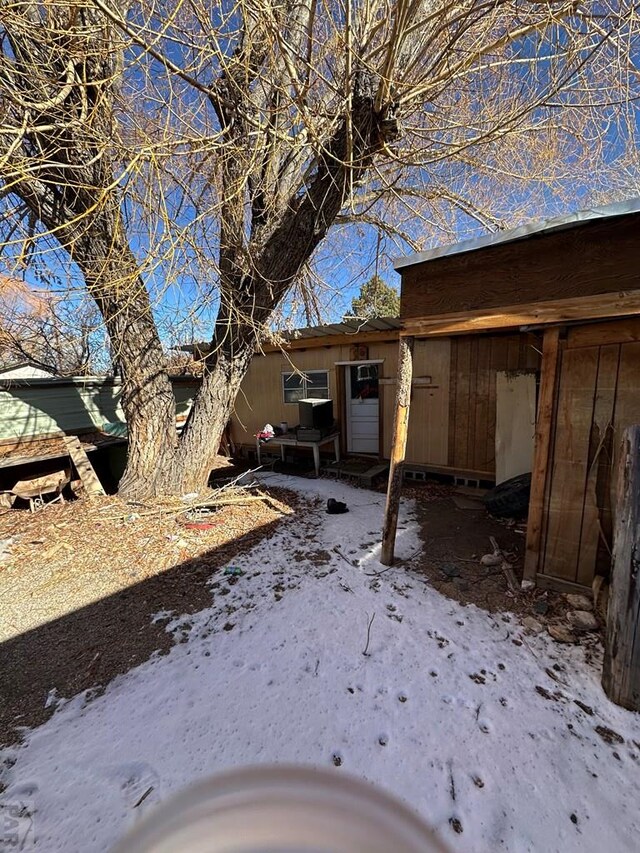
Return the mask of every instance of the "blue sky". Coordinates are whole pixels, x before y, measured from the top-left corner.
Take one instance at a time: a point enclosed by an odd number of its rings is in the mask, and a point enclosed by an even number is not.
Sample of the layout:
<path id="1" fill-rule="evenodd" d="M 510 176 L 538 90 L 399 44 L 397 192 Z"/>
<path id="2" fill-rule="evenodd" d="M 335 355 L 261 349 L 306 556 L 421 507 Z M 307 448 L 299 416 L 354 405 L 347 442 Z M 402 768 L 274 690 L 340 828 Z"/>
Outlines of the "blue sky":
<path id="1" fill-rule="evenodd" d="M 438 187 L 458 191 L 471 202 L 489 203 L 499 227 L 512 227 L 530 219 L 538 219 L 581 208 L 590 203 L 617 199 L 638 192 L 638 162 L 628 175 L 615 165 L 630 141 L 626 134 L 637 129 L 637 118 L 625 125 L 619 107 L 602 111 L 600 133 L 605 147 L 596 163 L 593 181 L 574 181 L 570 173 L 555 183 L 482 176 L 470 165 L 443 161 L 413 173 L 414 187 L 427 193 Z M 393 258 L 445 243 L 450 243 L 483 233 L 483 226 L 455 206 L 439 203 L 425 213 L 430 219 L 423 224 L 400 207 L 385 212 L 379 204 L 375 212 L 408 231 L 414 246 L 390 236 L 381 236 L 379 230 L 367 223 L 335 227 L 314 256 L 315 288 L 322 304 L 322 320 L 338 321 L 361 286 L 376 271 L 389 283 L 398 288 L 399 279 L 392 266 Z M 150 290 L 161 335 L 167 346 L 181 339 L 209 337 L 217 304 L 214 263 L 204 269 L 196 263 L 193 251 L 185 244 L 170 262 L 156 263 L 157 255 L 166 248 L 167 231 L 148 236 L 148 224 L 142 225 L 135 204 L 135 184 L 124 210 L 131 227 L 130 236 L 132 248 L 142 262 L 143 274 Z M 60 253 L 48 250 L 39 263 L 22 271 L 27 282 L 63 290 L 67 285 L 82 290 L 82 280 L 72 263 Z M 176 187 L 164 197 L 176 227 L 187 229 L 195 212 Z M 524 57 L 540 53 L 548 47 L 531 37 L 514 48 Z M 202 95 L 185 85 L 181 90 L 186 108 L 200 105 Z M 215 255 L 216 221 L 210 222 L 197 239 L 207 239 Z M 167 77 L 159 72 L 154 88 L 160 102 L 167 93 Z M 183 65 L 189 53 L 178 54 L 175 43 L 169 42 L 168 54 Z M 215 123 L 208 108 L 189 120 Z M 127 87 L 132 91 L 142 88 L 134 70 L 128 78 Z M 478 155 L 489 161 L 493 155 L 489 147 Z M 521 83 L 527 86 L 526 66 L 522 64 Z M 285 305 L 285 314 L 293 309 L 291 299 Z M 202 189 L 206 190 L 206 176 L 202 177 Z M 156 108 L 150 98 L 149 108 Z M 572 166 L 569 152 L 567 166 Z"/>

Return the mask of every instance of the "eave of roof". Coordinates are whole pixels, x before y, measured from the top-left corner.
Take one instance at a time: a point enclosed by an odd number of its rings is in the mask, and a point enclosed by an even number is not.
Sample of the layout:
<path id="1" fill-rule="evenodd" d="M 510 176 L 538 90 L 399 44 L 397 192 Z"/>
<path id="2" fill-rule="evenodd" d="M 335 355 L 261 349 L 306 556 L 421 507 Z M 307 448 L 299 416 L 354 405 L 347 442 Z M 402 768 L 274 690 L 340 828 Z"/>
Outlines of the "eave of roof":
<path id="1" fill-rule="evenodd" d="M 303 341 L 319 341 L 323 338 L 338 335 L 350 336 L 354 337 L 361 333 L 368 332 L 393 333 L 398 331 L 401 327 L 400 318 L 392 317 L 384 317 L 365 320 L 347 320 L 340 323 L 319 325 L 311 327 L 307 327 L 279 333 L 284 342 Z M 203 353 L 209 351 L 210 343 L 197 343 L 185 345 L 175 348 L 181 351 L 192 352 L 196 349 Z"/>
<path id="2" fill-rule="evenodd" d="M 442 246 L 394 260 L 394 266 L 396 270 L 445 257 L 474 251 L 496 245 L 517 241 L 536 235 L 579 226 L 591 221 L 614 218 L 640 212 L 640 196 L 623 201 L 559 216 L 546 220 L 528 223 L 507 231 L 497 232 L 476 238 L 449 245 Z"/>

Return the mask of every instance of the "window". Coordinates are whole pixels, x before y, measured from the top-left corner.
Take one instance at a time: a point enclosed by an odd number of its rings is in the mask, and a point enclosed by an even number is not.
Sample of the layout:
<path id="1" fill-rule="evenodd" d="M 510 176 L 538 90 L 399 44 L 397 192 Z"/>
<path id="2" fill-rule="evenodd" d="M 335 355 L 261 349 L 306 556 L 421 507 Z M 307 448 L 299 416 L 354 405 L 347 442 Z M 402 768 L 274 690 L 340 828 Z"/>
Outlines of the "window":
<path id="1" fill-rule="evenodd" d="M 282 373 L 283 395 L 284 403 L 296 403 L 300 400 L 310 398 L 321 399 L 325 399 L 329 397 L 329 375 L 327 370 L 312 370 L 306 371 L 303 375 L 294 373 L 288 374 Z"/>
<path id="2" fill-rule="evenodd" d="M 364 364 L 350 367 L 350 383 L 351 399 L 378 399 L 379 395 L 378 378 L 378 364 Z"/>

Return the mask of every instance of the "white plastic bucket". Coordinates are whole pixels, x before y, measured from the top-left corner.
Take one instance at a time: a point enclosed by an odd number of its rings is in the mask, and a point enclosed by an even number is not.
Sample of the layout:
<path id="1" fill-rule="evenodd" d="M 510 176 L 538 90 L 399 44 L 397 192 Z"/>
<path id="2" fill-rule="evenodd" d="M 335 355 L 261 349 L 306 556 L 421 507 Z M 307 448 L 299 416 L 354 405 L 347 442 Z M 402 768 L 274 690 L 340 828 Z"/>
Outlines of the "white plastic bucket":
<path id="1" fill-rule="evenodd" d="M 447 849 L 417 815 L 389 795 L 362 781 L 334 771 L 299 767 L 278 766 L 249 768 L 228 772 L 191 787 L 151 813 L 116 846 L 112 853 L 268 853 L 447 853 Z"/>

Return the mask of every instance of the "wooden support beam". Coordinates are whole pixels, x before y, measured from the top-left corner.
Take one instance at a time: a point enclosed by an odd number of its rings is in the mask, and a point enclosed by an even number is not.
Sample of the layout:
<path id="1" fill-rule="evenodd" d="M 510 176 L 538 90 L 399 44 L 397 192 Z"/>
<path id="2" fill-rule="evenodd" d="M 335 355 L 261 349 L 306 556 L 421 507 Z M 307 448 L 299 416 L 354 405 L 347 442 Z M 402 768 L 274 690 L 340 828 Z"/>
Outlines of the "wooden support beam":
<path id="1" fill-rule="evenodd" d="M 534 443 L 534 457 L 528 518 L 525 559 L 523 577 L 525 581 L 535 582 L 539 566 L 539 559 L 544 511 L 544 503 L 552 433 L 553 414 L 555 402 L 559 355 L 560 327 L 553 327 L 546 330 L 544 334 L 538 406 Z"/>
<path id="2" fill-rule="evenodd" d="M 640 425 L 633 425 L 625 430 L 620 454 L 616 490 L 616 508 L 611 580 L 609 592 L 606 639 L 602 685 L 608 697 L 614 702 L 633 711 L 640 711 Z"/>
<path id="3" fill-rule="evenodd" d="M 418 319 L 404 318 L 401 335 L 424 337 L 461 334 L 542 324 L 561 324 L 574 321 L 640 314 L 640 289 L 606 294 L 519 304 L 492 309 L 482 309 L 438 315 L 433 315 L 429 318 Z"/>
<path id="4" fill-rule="evenodd" d="M 582 347 L 603 346 L 609 344 L 614 344 L 640 341 L 640 317 L 624 319 L 598 323 L 583 324 L 569 329 L 567 337 L 567 349 Z"/>
<path id="5" fill-rule="evenodd" d="M 414 339 L 410 337 L 400 338 L 399 347 L 396 402 L 387 495 L 382 538 L 381 561 L 384 565 L 392 565 L 393 561 L 400 499 L 403 476 L 403 465 L 405 457 L 409 418 L 412 377 L 412 360 Z"/>

